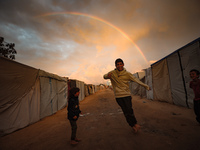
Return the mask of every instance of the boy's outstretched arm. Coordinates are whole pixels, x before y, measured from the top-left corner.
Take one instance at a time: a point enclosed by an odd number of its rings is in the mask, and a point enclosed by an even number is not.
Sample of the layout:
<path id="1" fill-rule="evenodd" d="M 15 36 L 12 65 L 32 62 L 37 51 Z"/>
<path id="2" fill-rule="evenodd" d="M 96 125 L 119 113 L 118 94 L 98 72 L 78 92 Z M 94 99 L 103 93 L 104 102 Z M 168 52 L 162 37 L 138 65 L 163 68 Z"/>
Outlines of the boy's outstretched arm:
<path id="1" fill-rule="evenodd" d="M 111 79 L 112 72 L 111 74 L 110 72 L 106 74 L 102 77 L 105 79 Z"/>

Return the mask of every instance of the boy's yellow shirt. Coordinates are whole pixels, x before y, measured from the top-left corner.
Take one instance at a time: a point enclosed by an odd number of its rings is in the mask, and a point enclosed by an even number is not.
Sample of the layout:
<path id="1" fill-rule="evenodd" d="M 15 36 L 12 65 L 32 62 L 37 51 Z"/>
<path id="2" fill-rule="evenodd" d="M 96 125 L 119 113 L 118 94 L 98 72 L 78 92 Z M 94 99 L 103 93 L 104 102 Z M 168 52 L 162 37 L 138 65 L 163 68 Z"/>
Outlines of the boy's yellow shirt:
<path id="1" fill-rule="evenodd" d="M 124 68 L 124 70 L 120 71 L 119 71 L 116 69 L 109 72 L 103 76 L 105 78 L 103 79 L 108 79 L 108 74 L 111 73 L 112 73 L 111 78 L 111 80 L 110 78 L 113 88 L 116 99 L 117 98 L 131 96 L 131 94 L 129 86 L 129 82 L 132 81 L 137 83 L 141 85 L 147 89 L 148 90 L 149 90 L 149 86 L 140 81 L 139 79 L 134 76 Z"/>

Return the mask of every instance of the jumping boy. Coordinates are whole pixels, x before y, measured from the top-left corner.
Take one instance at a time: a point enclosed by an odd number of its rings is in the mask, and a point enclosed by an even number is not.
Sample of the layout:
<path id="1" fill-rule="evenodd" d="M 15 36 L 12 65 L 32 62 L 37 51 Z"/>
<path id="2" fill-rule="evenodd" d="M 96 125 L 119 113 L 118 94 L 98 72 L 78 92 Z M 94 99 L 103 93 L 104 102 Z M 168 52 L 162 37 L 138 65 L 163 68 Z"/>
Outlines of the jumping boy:
<path id="1" fill-rule="evenodd" d="M 123 60 L 119 58 L 119 59 L 116 60 L 115 63 L 116 68 L 113 70 L 104 75 L 104 79 L 110 79 L 114 92 L 116 100 L 118 104 L 121 108 L 129 125 L 131 126 L 135 133 L 140 129 L 140 125 L 137 124 L 137 121 L 132 108 L 132 101 L 131 93 L 129 87 L 129 81 L 133 81 L 143 86 L 148 90 L 150 90 L 149 86 L 143 83 L 137 78 L 135 77 L 129 72 L 124 68 L 124 64 Z"/>

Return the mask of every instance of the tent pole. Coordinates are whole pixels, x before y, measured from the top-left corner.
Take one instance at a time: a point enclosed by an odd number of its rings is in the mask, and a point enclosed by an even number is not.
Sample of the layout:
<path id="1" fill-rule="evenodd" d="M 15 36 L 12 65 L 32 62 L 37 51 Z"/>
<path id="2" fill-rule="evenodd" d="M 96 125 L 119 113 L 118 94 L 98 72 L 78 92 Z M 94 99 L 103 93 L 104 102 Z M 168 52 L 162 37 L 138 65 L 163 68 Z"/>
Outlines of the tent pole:
<path id="1" fill-rule="evenodd" d="M 182 79 L 184 87 L 185 94 L 186 102 L 187 107 L 189 108 L 188 100 L 188 96 L 186 88 L 185 80 L 184 77 L 182 64 L 181 57 L 179 51 L 177 52 L 178 54 L 180 65 L 181 71 Z"/>

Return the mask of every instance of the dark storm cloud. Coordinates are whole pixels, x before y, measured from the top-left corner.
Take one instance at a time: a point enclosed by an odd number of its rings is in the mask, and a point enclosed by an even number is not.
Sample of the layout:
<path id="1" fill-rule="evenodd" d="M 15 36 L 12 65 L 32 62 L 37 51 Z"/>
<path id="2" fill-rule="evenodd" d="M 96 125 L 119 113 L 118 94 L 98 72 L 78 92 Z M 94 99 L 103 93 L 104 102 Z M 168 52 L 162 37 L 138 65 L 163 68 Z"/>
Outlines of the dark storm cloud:
<path id="1" fill-rule="evenodd" d="M 126 66 L 132 69 L 131 71 L 138 71 L 139 68 L 143 70 L 147 66 L 136 48 L 134 47 L 133 42 L 137 44 L 149 61 L 159 59 L 199 37 L 200 29 L 200 10 L 199 8 L 200 4 L 199 0 L 118 0 L 0 0 L 0 36 L 3 36 L 7 42 L 15 43 L 18 53 L 16 57 L 20 62 L 55 73 L 62 75 L 71 73 L 76 76 L 84 72 L 89 76 L 91 81 L 101 80 L 101 74 L 113 68 L 113 62 L 116 57 L 123 57 L 126 62 L 132 62 Z M 102 21 L 79 15 L 72 15 L 66 14 L 43 16 L 41 15 L 51 13 L 54 12 L 78 12 L 98 17 L 108 22 L 116 27 L 115 29 Z M 124 32 L 130 40 L 127 40 L 118 29 Z M 68 68 L 62 64 L 67 64 L 74 67 Z M 85 75 L 84 80 L 89 80 Z"/>

